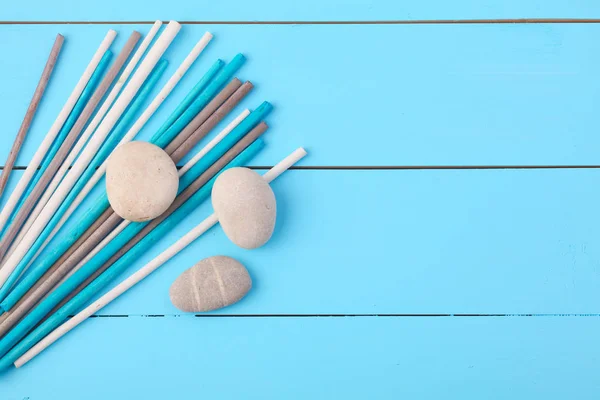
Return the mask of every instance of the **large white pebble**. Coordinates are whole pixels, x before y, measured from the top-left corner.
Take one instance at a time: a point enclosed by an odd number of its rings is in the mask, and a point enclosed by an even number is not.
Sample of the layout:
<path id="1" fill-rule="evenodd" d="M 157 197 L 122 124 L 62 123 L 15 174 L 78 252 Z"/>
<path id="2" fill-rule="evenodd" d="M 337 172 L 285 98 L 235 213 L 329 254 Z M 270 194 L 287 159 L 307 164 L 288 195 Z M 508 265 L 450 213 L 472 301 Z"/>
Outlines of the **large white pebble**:
<path id="1" fill-rule="evenodd" d="M 215 182 L 212 191 L 212 202 L 214 210 L 225 233 L 231 241 L 242 248 L 251 249 L 257 248 L 265 244 L 273 234 L 276 218 L 276 203 L 275 196 L 270 186 L 258 173 L 246 168 L 231 168 L 220 175 Z"/>
<path id="2" fill-rule="evenodd" d="M 214 256 L 203 260 L 181 274 L 170 287 L 169 295 L 174 306 L 185 312 L 199 312 L 210 311 L 225 307 L 238 301 L 245 296 L 252 286 L 252 282 L 247 270 L 242 264 L 232 258 L 224 256 Z"/>
<path id="3" fill-rule="evenodd" d="M 120 146 L 112 153 L 107 162 L 106 179 L 106 188 L 109 202 L 114 211 L 120 216 L 125 219 L 136 222 L 148 221 L 162 214 L 171 205 L 177 194 L 179 182 L 177 169 L 173 161 L 163 149 L 151 143 L 139 141 L 133 141 Z"/>

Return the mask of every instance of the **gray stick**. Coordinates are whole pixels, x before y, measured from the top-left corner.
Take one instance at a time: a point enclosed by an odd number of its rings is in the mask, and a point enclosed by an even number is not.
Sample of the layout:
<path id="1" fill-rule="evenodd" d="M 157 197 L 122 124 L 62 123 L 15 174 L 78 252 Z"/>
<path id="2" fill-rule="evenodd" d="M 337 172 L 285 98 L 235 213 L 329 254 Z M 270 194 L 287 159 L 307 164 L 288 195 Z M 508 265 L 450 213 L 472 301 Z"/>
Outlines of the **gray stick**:
<path id="1" fill-rule="evenodd" d="M 114 64 L 110 69 L 96 90 L 74 125 L 56 154 L 42 175 L 40 179 L 17 213 L 13 222 L 7 229 L 5 234 L 0 241 L 0 259 L 4 258 L 7 250 L 27 218 L 33 208 L 68 154 L 71 148 L 88 121 L 96 107 L 100 102 L 134 49 L 141 36 L 139 32 L 134 31 L 121 51 Z"/>
<path id="2" fill-rule="evenodd" d="M 19 130 L 9 154 L 0 178 L 0 198 L 1 198 L 23 143 L 26 137 L 40 102 L 47 86 L 56 63 L 64 41 L 64 37 L 58 33 L 48 59 L 46 63 L 39 81 L 27 110 Z"/>

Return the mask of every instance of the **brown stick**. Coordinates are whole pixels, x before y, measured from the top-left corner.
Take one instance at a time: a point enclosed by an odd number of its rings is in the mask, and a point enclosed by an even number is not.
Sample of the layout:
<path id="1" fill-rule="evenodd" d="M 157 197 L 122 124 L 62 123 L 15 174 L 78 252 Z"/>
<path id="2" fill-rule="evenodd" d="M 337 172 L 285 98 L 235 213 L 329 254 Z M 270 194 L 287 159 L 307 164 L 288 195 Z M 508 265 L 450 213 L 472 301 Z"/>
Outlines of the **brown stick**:
<path id="1" fill-rule="evenodd" d="M 47 316 L 52 315 L 65 304 L 74 297 L 104 272 L 120 258 L 130 250 L 155 228 L 190 198 L 196 192 L 218 173 L 224 167 L 247 147 L 268 129 L 267 123 L 261 122 L 245 136 L 204 173 L 182 192 L 177 197 L 170 207 L 162 214 L 158 217 L 154 219 L 131 239 L 106 262 L 54 308 Z"/>
<path id="2" fill-rule="evenodd" d="M 169 146 L 176 140 L 181 143 L 179 148 L 175 150 L 174 154 L 176 153 L 182 157 L 186 154 L 203 138 L 248 94 L 253 87 L 252 83 L 247 82 L 242 85 L 225 101 L 222 104 L 219 108 L 215 110 L 211 116 L 195 131 L 190 135 L 181 133 L 177 138 L 173 140 Z M 110 261 L 116 256 L 114 254 L 105 264 L 89 278 L 77 287 L 64 301 L 60 303 L 59 307 L 78 293 L 90 283 L 94 279 L 102 273 L 109 266 L 113 264 Z M 80 253 L 76 264 L 86 256 L 97 244 L 90 248 L 90 242 L 86 242 L 84 246 L 80 244 L 83 249 L 74 253 Z M 244 137 L 245 142 L 241 141 L 242 145 L 249 140 L 249 138 L 255 139 L 266 130 L 266 124 L 264 129 L 253 133 L 257 136 L 251 136 L 250 133 Z M 156 226 L 160 221 L 156 223 L 154 222 L 163 217 L 172 208 L 169 208 L 165 213 L 149 223 L 142 232 L 149 226 Z M 129 245 L 131 241 L 130 240 L 117 254 L 121 254 L 113 262 L 130 249 Z M 173 204 L 177 203 L 182 195 L 191 187 L 195 184 L 197 185 L 196 180 L 177 197 Z M 184 135 L 189 137 L 182 143 L 179 137 Z M 230 158 L 228 162 L 239 153 L 237 153 L 233 156 L 229 155 Z M 104 234 L 104 237 L 108 235 L 113 228 Z M 68 269 L 72 270 L 77 265 L 74 265 Z M 108 226 L 99 229 L 106 230 Z M 68 265 L 64 263 L 60 268 Z M 179 160 L 173 159 L 174 163 Z M 245 147 L 238 151 L 241 152 Z M 187 125 L 184 131 L 188 129 Z M 211 170 L 212 166 L 208 169 Z M 138 237 L 139 233 L 135 236 Z M 112 212 L 112 209 L 108 209 Z M 102 240 L 101 238 L 98 243 Z"/>
<path id="3" fill-rule="evenodd" d="M 48 288 L 46 284 L 52 276 L 49 269 L 28 291 L 13 307 L 11 310 L 5 313 L 0 316 L 0 336 L 4 335 L 5 332 L 2 327 L 6 325 L 12 326 L 21 320 L 26 314 L 52 287 Z M 72 254 L 84 244 L 85 239 L 80 237 L 61 257 L 53 266 L 66 262 Z M 91 225 L 90 230 L 96 231 L 106 224 L 106 220 L 114 213 L 110 212 L 105 212 Z M 22 313 L 12 311 L 18 308 L 26 311 Z M 35 294 L 42 294 L 39 298 Z"/>
<path id="4" fill-rule="evenodd" d="M 169 155 L 179 148 L 207 119 L 239 88 L 242 84 L 238 78 L 234 78 L 228 83 L 226 87 L 201 110 L 180 133 L 164 148 L 165 152 Z"/>
<path id="5" fill-rule="evenodd" d="M 243 84 L 235 77 L 206 107 L 202 110 L 198 114 L 169 144 L 166 148 L 173 147 L 173 143 L 180 144 L 174 153 L 178 158 L 171 156 L 174 162 L 178 162 L 183 157 L 223 119 L 249 92 L 254 86 L 249 82 Z M 68 256 L 60 259 L 48 270 L 54 272 L 51 277 L 43 275 L 56 285 L 90 252 L 123 220 L 116 216 L 110 224 L 106 224 L 97 229 L 90 227 L 68 251 Z M 113 211 L 110 207 L 102 215 L 112 215 Z"/>
<path id="6" fill-rule="evenodd" d="M 134 31 L 121 51 L 114 64 L 110 69 L 94 93 L 56 154 L 42 175 L 40 179 L 17 213 L 13 222 L 7 229 L 5 234 L 0 241 L 0 260 L 4 257 L 8 248 L 12 242 L 35 205 L 60 166 L 68 154 L 76 140 L 106 92 L 112 84 L 138 42 L 141 36 L 139 32 Z"/>
<path id="7" fill-rule="evenodd" d="M 2 336 L 21 319 L 50 291 L 90 252 L 123 221 L 109 206 L 100 217 L 105 219 L 101 226 L 95 223 L 82 234 L 78 239 L 48 270 L 28 292 L 8 311 L 0 317 L 0 336 Z M 234 88 L 241 89 L 241 83 L 236 77 L 179 133 L 167 147 L 174 142 L 186 143 L 187 152 L 199 141 L 238 104 L 249 91 L 253 85 L 246 85 L 242 91 L 245 95 L 241 96 Z M 228 97 L 222 96 L 223 93 L 228 93 Z M 227 101 L 232 97 L 236 101 Z M 198 121 L 204 122 L 198 127 Z M 195 130 L 191 129 L 194 125 L 198 128 Z M 212 112 L 207 115 L 206 109 Z"/>
<path id="8" fill-rule="evenodd" d="M 0 199 L 5 189 L 17 157 L 28 132 L 40 102 L 47 86 L 56 63 L 64 41 L 64 37 L 59 33 L 56 38 L 48 59 L 46 63 L 39 81 L 25 115 L 17 135 L 10 151 L 3 170 L 0 176 Z"/>
<path id="9" fill-rule="evenodd" d="M 192 148 L 214 128 L 236 105 L 240 103 L 243 98 L 252 90 L 253 86 L 251 82 L 247 81 L 232 94 L 208 119 L 173 152 L 169 154 L 175 163 L 179 162 L 186 154 L 190 152 Z"/>

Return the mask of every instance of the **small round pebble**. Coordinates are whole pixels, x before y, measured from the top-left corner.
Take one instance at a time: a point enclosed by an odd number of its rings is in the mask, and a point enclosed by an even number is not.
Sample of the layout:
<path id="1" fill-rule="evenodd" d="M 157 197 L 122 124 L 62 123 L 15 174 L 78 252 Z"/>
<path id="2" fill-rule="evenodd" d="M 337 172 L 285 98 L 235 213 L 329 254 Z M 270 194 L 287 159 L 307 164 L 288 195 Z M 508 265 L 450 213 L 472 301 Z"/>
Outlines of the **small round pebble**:
<path id="1" fill-rule="evenodd" d="M 256 172 L 246 168 L 231 168 L 222 173 L 215 182 L 212 191 L 212 202 L 214 210 L 227 237 L 235 244 L 246 249 L 253 249 L 263 246 L 271 237 L 274 230 L 276 218 L 276 201 L 275 196 L 269 184 Z"/>
<path id="2" fill-rule="evenodd" d="M 214 256 L 203 260 L 181 274 L 170 287 L 170 298 L 173 305 L 184 312 L 202 312 L 216 310 L 228 306 L 237 302 L 245 296 L 251 288 L 252 282 L 248 272 L 244 266 L 235 259 L 225 256 Z"/>
<path id="3" fill-rule="evenodd" d="M 151 143 L 140 141 L 133 141 L 120 146 L 112 153 L 107 162 L 106 179 L 106 188 L 109 202 L 113 210 L 120 216 L 125 219 L 136 222 L 148 221 L 162 214 L 171 205 L 177 194 L 179 179 L 177 169 L 173 161 L 163 149 Z"/>

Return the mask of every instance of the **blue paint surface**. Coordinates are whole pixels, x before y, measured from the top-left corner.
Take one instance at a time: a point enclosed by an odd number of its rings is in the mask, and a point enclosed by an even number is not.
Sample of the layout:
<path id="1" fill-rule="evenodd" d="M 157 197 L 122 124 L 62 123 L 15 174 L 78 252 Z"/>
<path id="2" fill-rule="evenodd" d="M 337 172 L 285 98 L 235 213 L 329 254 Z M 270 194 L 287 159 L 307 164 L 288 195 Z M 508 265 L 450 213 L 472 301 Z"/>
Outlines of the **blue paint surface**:
<path id="1" fill-rule="evenodd" d="M 206 30 L 213 32 L 215 37 L 181 84 L 139 136 L 148 140 L 193 86 L 219 57 L 228 63 L 240 51 L 249 58 L 238 77 L 257 84 L 246 100 L 250 105 L 269 98 L 278 110 L 271 127 L 282 132 L 273 136 L 267 150 L 251 163 L 259 166 L 272 165 L 288 150 L 291 137 L 312 147 L 311 157 L 305 161 L 312 166 L 451 165 L 548 165 L 597 164 L 600 136 L 588 128 L 595 124 L 600 103 L 600 81 L 597 76 L 600 54 L 596 37 L 600 37 L 600 24 L 558 24 L 464 25 L 300 25 L 186 25 L 164 57 L 171 61 L 165 75 L 170 76 Z M 132 29 L 149 30 L 149 25 L 36 25 L 0 26 L 0 33 L 8 38 L 0 43 L 2 53 L 22 55 L 24 64 L 2 63 L 0 74 L 15 75 L 13 69 L 22 68 L 22 78 L 13 83 L 35 79 L 38 72 L 32 54 L 45 53 L 55 34 L 59 30 L 69 39 L 64 56 L 48 94 L 49 101 L 41 109 L 31 135 L 40 135 L 52 122 L 109 26 L 120 32 L 116 52 Z M 17 115 L 27 107 L 30 93 L 11 89 L 10 96 L 0 96 L 0 107 L 9 115 Z M 38 143 L 33 139 L 26 141 L 18 165 L 24 165 L 35 151 Z M 7 130 L 17 132 L 20 120 L 12 118 L 7 121 Z M 5 159 L 9 146 L 1 146 L 0 159 Z M 22 54 L 16 41 L 31 50 Z"/>
<path id="2" fill-rule="evenodd" d="M 149 140 L 217 57 L 227 62 L 239 51 L 249 59 L 237 77 L 254 82 L 256 88 L 208 138 L 244 109 L 267 98 L 275 103 L 264 151 L 250 164 L 269 167 L 300 145 L 310 153 L 300 166 L 362 166 L 370 168 L 294 170 L 272 183 L 279 203 L 275 236 L 265 247 L 251 252 L 234 247 L 217 226 L 138 285 L 21 369 L 0 375 L 0 399 L 212 398 L 307 399 L 409 398 L 414 399 L 598 399 L 600 391 L 596 372 L 600 366 L 597 341 L 600 330 L 600 231 L 598 207 L 600 168 L 520 169 L 516 166 L 597 166 L 600 137 L 596 131 L 600 94 L 598 39 L 600 24 L 560 24 L 278 25 L 205 24 L 185 26 L 165 56 L 170 63 L 165 75 L 170 76 L 205 30 L 210 30 L 216 38 L 139 136 Z M 0 11 L 1 20 L 146 20 L 174 18 L 209 21 L 317 21 L 415 19 L 529 18 L 599 18 L 598 2 L 513 1 L 403 2 L 377 0 L 281 2 L 276 1 L 192 3 L 124 2 L 80 3 L 60 0 L 51 7 L 38 0 L 27 0 Z M 146 33 L 150 25 L 15 25 L 0 25 L 0 52 L 12 55 L 0 64 L 0 107 L 6 132 L 16 132 L 35 81 L 57 31 L 67 37 L 62 57 L 17 163 L 26 166 L 107 29 L 116 28 L 120 34 L 112 50 L 117 51 L 133 28 Z M 235 257 L 248 266 L 254 287 L 243 301 L 203 318 L 182 314 L 169 303 L 168 288 L 178 275 L 204 257 L 221 254 Z M 212 212 L 207 201 L 128 266 L 125 276 L 144 265 Z M 509 166 L 501 169 L 451 169 L 383 170 L 370 167 L 395 166 Z M 69 232 L 103 189 L 98 186 L 58 235 Z M 6 159 L 13 136 L 0 136 L 0 160 Z M 6 190 L 12 190 L 23 171 L 15 171 Z"/>
<path id="3" fill-rule="evenodd" d="M 76 0 L 55 0 L 52 4 L 41 0 L 24 0 L 16 5 L 2 10 L 2 19 L 22 21 L 138 21 L 143 20 L 152 21 L 158 18 L 186 21 L 377 21 L 403 20 L 410 21 L 425 19 L 433 20 L 444 19 L 519 18 L 600 18 L 600 5 L 595 0 L 579 0 L 566 2 L 559 0 L 459 0 L 452 1 L 442 0 L 306 0 L 300 1 L 256 0 L 251 2 L 235 1 L 166 2 L 154 0 L 129 0 L 125 6 L 121 0 L 107 0 L 100 2 L 81 3 Z"/>

